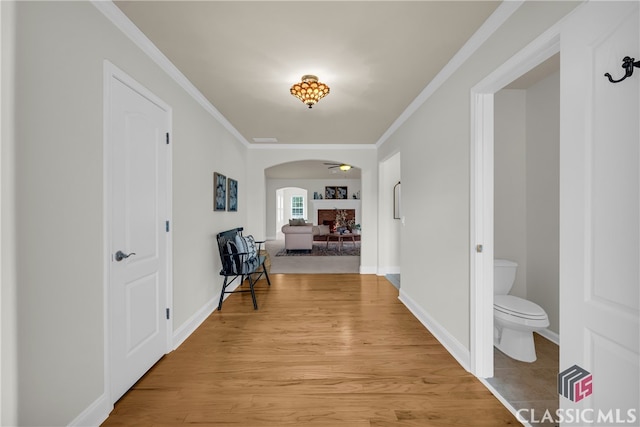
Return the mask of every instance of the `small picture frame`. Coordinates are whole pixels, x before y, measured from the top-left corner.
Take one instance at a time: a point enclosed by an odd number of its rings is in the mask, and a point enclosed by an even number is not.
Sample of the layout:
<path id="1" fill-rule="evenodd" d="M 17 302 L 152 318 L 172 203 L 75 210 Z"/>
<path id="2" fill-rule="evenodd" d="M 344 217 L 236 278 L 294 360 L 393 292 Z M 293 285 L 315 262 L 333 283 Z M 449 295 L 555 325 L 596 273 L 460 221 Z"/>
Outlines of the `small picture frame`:
<path id="1" fill-rule="evenodd" d="M 230 212 L 237 212 L 238 208 L 238 184 L 237 180 L 229 178 L 228 180 L 228 190 L 227 188 L 228 199 L 227 210 Z"/>
<path id="2" fill-rule="evenodd" d="M 326 186 L 325 189 L 325 199 L 336 199 L 336 187 L 330 186 Z"/>
<path id="3" fill-rule="evenodd" d="M 339 186 L 337 187 L 336 188 L 336 199 L 347 199 L 348 197 L 348 187 L 344 186 Z"/>
<path id="4" fill-rule="evenodd" d="M 218 173 L 214 171 L 213 180 L 213 203 L 214 211 L 226 211 L 226 189 L 227 185 L 226 180 L 226 176 Z"/>

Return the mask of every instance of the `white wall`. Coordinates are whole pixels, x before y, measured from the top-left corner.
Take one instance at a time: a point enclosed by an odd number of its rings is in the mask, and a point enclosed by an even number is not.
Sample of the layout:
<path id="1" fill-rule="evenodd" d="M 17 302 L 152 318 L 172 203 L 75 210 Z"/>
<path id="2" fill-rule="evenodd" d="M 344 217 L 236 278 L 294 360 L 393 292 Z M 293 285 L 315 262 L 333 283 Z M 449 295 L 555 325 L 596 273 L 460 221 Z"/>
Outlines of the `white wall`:
<path id="1" fill-rule="evenodd" d="M 526 220 L 527 216 L 526 181 L 526 150 L 527 146 L 526 133 L 526 90 L 503 90 L 495 94 L 494 103 L 495 117 L 494 126 L 494 258 L 514 260 L 518 265 L 515 283 L 510 293 L 526 299 L 527 248 L 526 246 L 527 238 Z"/>
<path id="2" fill-rule="evenodd" d="M 15 162 L 14 158 L 15 140 L 14 106 L 15 102 L 15 72 L 14 68 L 15 46 L 15 2 L 0 2 L 1 53 L 0 58 L 0 157 L 0 192 L 1 196 L 0 203 L 0 275 L 0 425 L 17 425 L 17 397 L 18 393 L 17 366 L 17 287 L 15 254 L 16 250 L 15 185 Z"/>
<path id="3" fill-rule="evenodd" d="M 361 181 L 358 179 L 266 179 L 266 239 L 275 239 L 280 231 L 282 225 L 289 222 L 290 214 L 290 208 L 285 207 L 284 221 L 282 224 L 278 224 L 276 216 L 276 190 L 284 188 L 293 187 L 306 190 L 306 218 L 309 222 L 313 222 L 314 216 L 312 201 L 314 192 L 324 195 L 324 190 L 325 186 L 347 186 L 349 197 L 355 192 L 361 191 Z M 287 200 L 284 201 L 286 206 Z"/>
<path id="4" fill-rule="evenodd" d="M 527 90 L 526 110 L 527 114 L 527 149 L 526 153 L 527 189 L 527 219 L 526 223 L 527 233 L 527 298 L 543 307 L 548 314 L 550 323 L 549 330 L 559 333 L 559 174 L 560 103 L 560 86 L 559 73 L 556 73 Z"/>
<path id="5" fill-rule="evenodd" d="M 15 103 L 15 120 L 3 109 L 3 121 L 8 118 L 15 126 L 15 138 L 2 139 L 2 156 L 15 150 L 15 207 L 12 203 L 12 188 L 2 190 L 3 221 L 5 214 L 15 215 L 15 252 L 7 248 L 3 222 L 3 298 L 14 287 L 17 291 L 16 324 L 12 332 L 3 331 L 3 339 L 15 333 L 17 361 L 11 359 L 12 349 L 3 348 L 3 372 L 15 372 L 14 380 L 2 383 L 3 424 L 38 425 L 67 425 L 93 403 L 105 400 L 104 362 L 104 259 L 103 220 L 103 60 L 107 59 L 140 82 L 173 108 L 173 328 L 177 330 L 219 295 L 221 284 L 215 234 L 222 230 L 246 223 L 249 187 L 245 170 L 246 149 L 91 4 L 86 2 L 17 2 L 16 7 L 14 46 L 6 46 L 3 36 L 3 58 L 13 50 Z M 237 179 L 241 190 L 238 213 L 214 213 L 212 209 L 212 175 L 214 170 Z M 15 267 L 15 281 L 5 282 L 4 266 Z M 12 409 L 14 397 L 17 401 L 17 409 Z M 3 95 L 7 86 L 3 78 Z"/>
<path id="6" fill-rule="evenodd" d="M 447 344 L 463 353 L 470 348 L 470 298 L 469 259 L 471 247 L 469 239 L 470 162 L 470 89 L 574 8 L 578 3 L 566 2 L 525 2 L 434 94 L 378 149 L 378 158 L 382 160 L 398 150 L 401 154 L 403 213 L 406 218 L 405 229 L 411 238 L 402 238 L 401 249 L 403 258 L 401 298 L 410 302 L 423 321 L 441 332 L 440 336 L 447 340 Z"/>

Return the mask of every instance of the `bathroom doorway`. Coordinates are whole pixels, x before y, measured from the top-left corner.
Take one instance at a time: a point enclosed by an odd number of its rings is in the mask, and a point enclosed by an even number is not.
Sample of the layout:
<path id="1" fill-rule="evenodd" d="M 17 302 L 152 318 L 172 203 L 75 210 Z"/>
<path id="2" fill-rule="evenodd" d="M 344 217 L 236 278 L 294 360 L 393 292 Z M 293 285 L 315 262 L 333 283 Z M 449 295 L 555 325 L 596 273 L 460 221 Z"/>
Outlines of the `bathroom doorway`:
<path id="1" fill-rule="evenodd" d="M 555 413 L 558 408 L 557 379 L 559 359 L 559 153 L 560 137 L 560 60 L 558 52 L 521 77 L 515 80 L 494 95 L 494 259 L 506 259 L 517 263 L 516 277 L 509 294 L 534 303 L 547 313 L 550 326 L 534 333 L 536 361 L 531 363 L 515 360 L 494 347 L 494 376 L 486 381 L 515 409 L 535 408 L 541 413 Z"/>
<path id="2" fill-rule="evenodd" d="M 470 249 L 471 327 L 470 363 L 472 372 L 480 378 L 489 378 L 494 375 L 493 322 L 493 299 L 494 221 L 494 97 L 499 91 L 559 53 L 560 47 L 559 29 L 532 42 L 529 46 L 512 57 L 472 89 L 472 121 L 473 125 L 471 143 L 471 166 L 470 240 L 472 244 Z"/>

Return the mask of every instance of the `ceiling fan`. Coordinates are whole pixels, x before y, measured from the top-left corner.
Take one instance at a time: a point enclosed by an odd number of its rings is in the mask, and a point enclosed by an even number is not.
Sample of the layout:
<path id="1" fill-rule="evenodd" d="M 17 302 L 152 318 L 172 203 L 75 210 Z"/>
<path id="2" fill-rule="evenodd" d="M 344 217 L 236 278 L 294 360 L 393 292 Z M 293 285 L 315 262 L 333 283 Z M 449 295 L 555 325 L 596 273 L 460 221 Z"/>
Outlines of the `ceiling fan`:
<path id="1" fill-rule="evenodd" d="M 352 166 L 347 164 L 341 163 L 326 163 L 325 161 L 324 165 L 328 165 L 329 166 L 328 169 L 331 169 L 338 168 L 343 171 L 347 171 L 351 169 L 353 167 Z"/>

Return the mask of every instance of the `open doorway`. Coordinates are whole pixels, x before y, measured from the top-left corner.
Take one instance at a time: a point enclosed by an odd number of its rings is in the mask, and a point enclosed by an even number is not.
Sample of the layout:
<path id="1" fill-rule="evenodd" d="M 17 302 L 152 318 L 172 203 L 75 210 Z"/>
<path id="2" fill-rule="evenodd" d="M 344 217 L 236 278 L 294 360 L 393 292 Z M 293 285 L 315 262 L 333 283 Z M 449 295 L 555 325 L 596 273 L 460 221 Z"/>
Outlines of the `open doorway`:
<path id="1" fill-rule="evenodd" d="M 472 89 L 472 122 L 474 126 L 471 141 L 471 182 L 472 194 L 470 207 L 471 227 L 470 267 L 471 305 L 471 367 L 474 374 L 481 378 L 491 378 L 494 374 L 494 286 L 494 256 L 496 249 L 494 239 L 494 140 L 495 136 L 494 119 L 494 107 L 496 94 L 511 83 L 533 70 L 537 71 L 545 67 L 538 67 L 559 53 L 559 33 L 554 29 L 529 45 L 526 49 L 517 54 Z M 526 141 L 526 126 L 524 126 L 524 136 L 523 141 Z M 526 223 L 522 226 L 526 231 Z"/>
<path id="2" fill-rule="evenodd" d="M 557 380 L 559 357 L 559 163 L 560 137 L 560 97 L 559 54 L 556 54 L 494 95 L 494 260 L 507 260 L 506 265 L 512 265 L 516 274 L 513 280 L 503 286 L 494 281 L 494 306 L 504 305 L 503 294 L 507 303 L 532 303 L 513 323 L 517 325 L 520 320 L 540 313 L 546 316 L 548 327 L 533 326 L 534 320 L 528 326 L 532 329 L 521 332 L 534 340 L 529 351 L 525 351 L 522 343 L 512 355 L 507 341 L 513 338 L 504 333 L 501 322 L 494 323 L 494 377 L 487 380 L 500 395 L 515 408 L 534 408 L 555 413 L 558 408 Z M 497 282 L 502 275 L 497 273 L 493 279 Z"/>
<path id="3" fill-rule="evenodd" d="M 379 243 L 378 262 L 379 270 L 396 288 L 401 289 L 401 249 L 402 215 L 400 207 L 401 165 L 401 153 L 396 153 L 380 162 L 379 185 Z"/>
<path id="4" fill-rule="evenodd" d="M 301 219 L 308 223 L 309 219 L 308 196 L 307 189 L 295 187 L 285 187 L 276 190 L 276 210 L 275 214 L 276 220 L 276 240 L 284 240 L 284 235 L 281 230 L 282 226 L 288 223 L 290 219 Z"/>
<path id="5" fill-rule="evenodd" d="M 361 189 L 361 169 L 349 163 L 348 167 L 339 167 L 347 164 L 341 161 L 320 159 L 318 160 L 303 160 L 275 165 L 265 170 L 266 186 L 266 246 L 271 259 L 271 272 L 283 274 L 356 273 L 360 272 L 360 251 L 362 244 L 360 230 L 362 218 Z M 337 230 L 326 224 L 328 218 L 336 221 L 339 212 L 344 212 L 347 235 L 337 235 Z"/>

